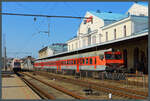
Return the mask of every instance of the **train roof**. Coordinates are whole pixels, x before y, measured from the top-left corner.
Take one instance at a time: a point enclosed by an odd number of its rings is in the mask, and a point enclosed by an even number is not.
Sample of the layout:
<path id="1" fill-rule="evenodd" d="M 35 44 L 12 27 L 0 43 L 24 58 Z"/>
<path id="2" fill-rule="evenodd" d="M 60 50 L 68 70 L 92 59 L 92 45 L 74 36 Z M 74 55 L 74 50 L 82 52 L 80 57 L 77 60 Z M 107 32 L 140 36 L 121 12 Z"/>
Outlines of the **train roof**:
<path id="1" fill-rule="evenodd" d="M 85 48 L 79 48 L 79 49 L 67 52 L 64 52 L 56 54 L 52 56 L 50 56 L 43 58 L 39 58 L 34 61 L 40 60 L 47 59 L 49 59 L 56 58 L 66 56 L 78 54 L 89 52 L 98 50 L 111 49 L 109 48 L 115 45 L 120 45 L 120 44 L 125 42 L 129 42 L 133 41 L 137 39 L 141 39 L 142 37 L 142 40 L 144 36 L 145 37 L 147 38 L 148 34 L 148 29 L 145 30 L 140 32 L 138 32 L 133 34 L 133 35 L 125 37 L 126 38 L 120 38 L 118 39 L 105 42 L 96 44 L 94 45 L 88 46 Z"/>

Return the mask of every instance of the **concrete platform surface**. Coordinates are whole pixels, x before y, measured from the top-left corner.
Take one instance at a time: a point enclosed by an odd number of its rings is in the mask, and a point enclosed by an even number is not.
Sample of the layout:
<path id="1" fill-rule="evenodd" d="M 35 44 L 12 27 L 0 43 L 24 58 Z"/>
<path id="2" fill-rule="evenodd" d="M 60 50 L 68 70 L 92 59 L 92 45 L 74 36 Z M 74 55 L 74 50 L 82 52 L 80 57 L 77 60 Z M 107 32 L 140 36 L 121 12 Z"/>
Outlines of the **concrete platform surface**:
<path id="1" fill-rule="evenodd" d="M 11 77 L 2 77 L 2 99 L 41 99 L 38 95 L 31 90 L 19 77 L 14 74 L 11 74 Z"/>

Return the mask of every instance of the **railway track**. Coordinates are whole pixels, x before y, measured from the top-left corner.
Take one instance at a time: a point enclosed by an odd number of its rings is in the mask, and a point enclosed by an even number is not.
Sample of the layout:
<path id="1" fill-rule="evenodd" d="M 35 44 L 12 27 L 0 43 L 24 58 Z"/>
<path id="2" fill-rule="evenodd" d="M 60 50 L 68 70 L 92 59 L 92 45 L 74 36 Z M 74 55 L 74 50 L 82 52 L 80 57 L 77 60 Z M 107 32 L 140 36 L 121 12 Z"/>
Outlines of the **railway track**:
<path id="1" fill-rule="evenodd" d="M 54 78 L 60 80 L 64 82 L 72 83 L 77 85 L 85 87 L 89 87 L 96 90 L 101 91 L 108 93 L 112 93 L 114 95 L 119 96 L 124 98 L 133 99 L 146 99 L 148 96 L 148 92 L 139 91 L 125 88 L 118 87 L 111 85 L 110 85 L 103 83 L 97 83 L 91 82 L 87 81 L 89 82 L 83 80 L 68 78 L 60 76 L 54 74 L 50 74 L 46 72 L 34 72 L 40 75 L 45 76 L 50 78 Z"/>
<path id="2" fill-rule="evenodd" d="M 62 86 L 47 82 L 38 78 L 31 75 L 24 73 L 20 73 L 31 78 L 38 81 L 38 82 L 43 83 L 43 84 L 55 89 L 61 92 L 63 92 L 63 93 L 72 97 L 75 99 L 88 99 L 85 97 L 83 97 L 75 93 L 71 92 L 66 89 L 65 90 Z M 40 97 L 41 95 L 45 97 L 42 98 L 51 99 L 58 99 L 53 96 L 49 94 L 48 93 L 47 91 L 43 90 L 34 84 L 29 81 L 29 80 L 24 77 L 21 77 L 24 81 L 28 83 L 28 85 L 33 86 L 31 87 L 37 90 L 35 91 L 39 91 L 37 92 L 41 94 Z"/>
<path id="3" fill-rule="evenodd" d="M 47 94 L 49 93 L 43 90 L 39 87 L 33 83 L 31 82 L 29 81 L 31 80 L 26 79 L 22 74 L 18 73 L 15 74 L 20 77 L 31 89 L 35 92 L 43 99 L 50 99 L 54 100 L 55 98 L 55 97 L 49 94 Z"/>

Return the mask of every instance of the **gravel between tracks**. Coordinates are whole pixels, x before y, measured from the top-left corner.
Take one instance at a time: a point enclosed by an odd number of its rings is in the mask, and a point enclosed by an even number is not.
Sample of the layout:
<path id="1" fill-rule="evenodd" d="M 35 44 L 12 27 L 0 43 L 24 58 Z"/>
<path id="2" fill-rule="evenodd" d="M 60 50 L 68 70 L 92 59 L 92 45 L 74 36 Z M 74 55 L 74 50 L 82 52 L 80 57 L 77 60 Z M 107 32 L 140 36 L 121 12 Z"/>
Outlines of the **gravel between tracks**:
<path id="1" fill-rule="evenodd" d="M 88 89 L 77 85 L 72 84 L 63 82 L 62 81 L 54 80 L 53 80 L 49 78 L 49 79 L 45 77 L 37 75 L 35 76 L 43 80 L 45 80 L 52 83 L 56 83 L 55 84 L 63 86 L 64 88 L 68 90 L 76 93 L 84 97 L 88 97 L 88 99 L 108 99 L 108 94 L 94 90 L 92 95 L 86 95 L 86 93 L 82 90 L 86 89 Z M 125 99 L 117 96 L 116 96 L 114 96 L 113 94 L 112 99 Z"/>
<path id="2" fill-rule="evenodd" d="M 144 91 L 148 92 L 148 88 L 146 88 L 142 87 L 144 88 L 132 85 L 128 85 L 121 83 L 117 82 L 119 81 L 111 80 L 101 80 L 89 78 L 82 78 L 80 79 L 84 80 L 88 82 L 89 81 L 90 82 L 91 81 L 97 83 L 104 83 L 113 85 L 118 87 L 127 88 L 139 91 Z M 72 78 L 74 78 L 74 76 L 70 75 L 68 75 L 56 74 L 63 77 Z M 52 72 L 52 74 L 53 74 L 53 73 Z"/>
<path id="3" fill-rule="evenodd" d="M 32 82 L 33 83 L 39 86 L 41 86 L 39 87 L 45 90 L 50 94 L 56 98 L 57 99 L 74 99 L 74 98 L 59 91 L 44 84 L 38 81 L 26 76 L 26 78 Z M 43 79 L 44 79 L 44 78 L 43 77 Z"/>

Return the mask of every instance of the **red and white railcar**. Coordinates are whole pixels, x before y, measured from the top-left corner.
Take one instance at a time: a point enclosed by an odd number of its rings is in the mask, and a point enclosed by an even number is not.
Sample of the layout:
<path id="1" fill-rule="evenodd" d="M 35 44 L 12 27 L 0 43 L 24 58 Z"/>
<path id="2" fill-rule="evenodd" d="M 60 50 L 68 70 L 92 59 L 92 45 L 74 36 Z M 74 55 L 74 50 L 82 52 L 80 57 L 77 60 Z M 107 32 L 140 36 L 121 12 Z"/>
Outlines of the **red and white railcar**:
<path id="1" fill-rule="evenodd" d="M 35 61 L 34 66 L 36 68 L 44 69 L 48 69 L 63 70 L 75 70 L 76 72 L 85 71 L 111 71 L 118 70 L 123 67 L 124 62 L 123 59 L 122 53 L 118 51 L 116 52 L 115 52 L 108 50 L 99 50 L 101 51 L 96 51 L 90 52 L 79 54 L 69 56 L 65 56 L 58 58 L 47 59 L 39 60 Z"/>

